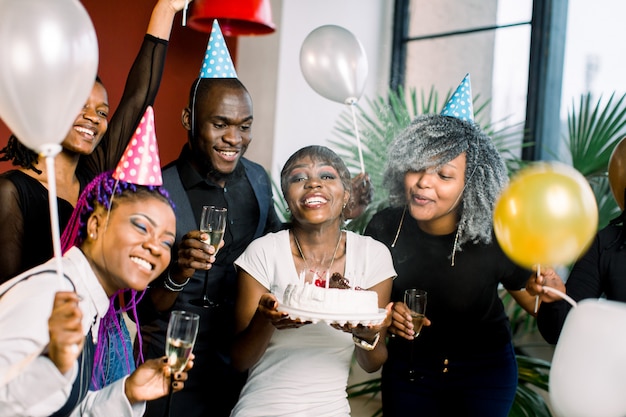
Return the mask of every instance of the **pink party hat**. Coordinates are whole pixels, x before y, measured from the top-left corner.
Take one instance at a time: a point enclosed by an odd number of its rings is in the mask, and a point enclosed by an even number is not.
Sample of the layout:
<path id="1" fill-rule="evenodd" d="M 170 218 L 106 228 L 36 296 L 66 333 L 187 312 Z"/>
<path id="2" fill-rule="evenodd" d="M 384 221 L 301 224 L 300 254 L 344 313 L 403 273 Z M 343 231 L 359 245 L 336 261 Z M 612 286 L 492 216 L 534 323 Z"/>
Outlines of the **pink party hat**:
<path id="1" fill-rule="evenodd" d="M 441 112 L 441 115 L 457 118 L 465 121 L 472 122 L 474 121 L 473 105 L 472 100 L 472 94 L 470 80 L 470 75 L 468 72 Z"/>
<path id="2" fill-rule="evenodd" d="M 238 78 L 223 35 L 217 20 L 214 20 L 208 44 L 200 72 L 199 78 Z"/>
<path id="3" fill-rule="evenodd" d="M 113 178 L 122 181 L 139 185 L 150 186 L 159 186 L 163 184 L 158 147 L 155 133 L 154 116 L 154 112 L 152 107 L 148 106 L 137 128 L 113 174 Z"/>

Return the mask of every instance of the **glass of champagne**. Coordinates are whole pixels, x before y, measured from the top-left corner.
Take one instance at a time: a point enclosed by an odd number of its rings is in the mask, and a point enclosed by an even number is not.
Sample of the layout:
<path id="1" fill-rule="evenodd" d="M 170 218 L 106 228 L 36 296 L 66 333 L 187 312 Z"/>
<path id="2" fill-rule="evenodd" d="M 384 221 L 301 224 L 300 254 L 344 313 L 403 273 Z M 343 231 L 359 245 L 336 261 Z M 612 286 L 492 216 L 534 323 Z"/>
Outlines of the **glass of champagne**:
<path id="1" fill-rule="evenodd" d="M 219 245 L 225 232 L 227 217 L 227 209 L 213 206 L 203 206 L 200 222 L 199 229 L 202 233 L 206 233 L 209 237 L 207 240 L 203 240 L 203 242 L 214 247 L 215 251 L 213 255 L 217 256 Z M 209 270 L 205 271 L 203 294 L 202 298 L 190 300 L 191 304 L 207 308 L 213 307 L 217 304 L 208 298 L 208 292 Z"/>
<path id="2" fill-rule="evenodd" d="M 198 331 L 199 325 L 199 315 L 188 311 L 175 310 L 171 312 L 166 335 L 166 355 L 168 359 L 168 365 L 172 374 L 183 371 L 188 361 L 194 345 Z M 167 399 L 166 412 L 166 416 L 170 416 L 171 402 L 173 393 L 173 389 L 170 385 L 170 388 Z M 171 381 L 174 381 L 172 375 Z"/>
<path id="3" fill-rule="evenodd" d="M 409 309 L 412 319 L 414 333 L 414 337 L 417 337 L 420 333 L 425 315 L 427 302 L 427 292 L 420 289 L 407 289 L 404 293 L 404 302 Z M 413 381 L 415 378 L 415 372 L 413 360 L 414 343 L 411 342 L 410 355 L 409 380 Z"/>

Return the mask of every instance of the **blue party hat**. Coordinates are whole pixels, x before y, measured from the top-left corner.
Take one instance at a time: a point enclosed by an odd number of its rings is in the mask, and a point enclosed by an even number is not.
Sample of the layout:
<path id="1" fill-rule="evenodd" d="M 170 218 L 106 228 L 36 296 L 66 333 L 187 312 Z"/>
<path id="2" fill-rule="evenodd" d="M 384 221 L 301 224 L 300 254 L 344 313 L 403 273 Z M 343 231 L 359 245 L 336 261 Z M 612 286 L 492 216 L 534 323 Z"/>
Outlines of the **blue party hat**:
<path id="1" fill-rule="evenodd" d="M 442 110 L 441 115 L 457 118 L 465 121 L 472 122 L 474 121 L 473 105 L 472 100 L 472 94 L 470 80 L 470 73 L 466 74 L 466 75 Z"/>
<path id="2" fill-rule="evenodd" d="M 200 72 L 199 78 L 238 78 L 223 35 L 217 20 L 214 20 L 208 44 Z"/>

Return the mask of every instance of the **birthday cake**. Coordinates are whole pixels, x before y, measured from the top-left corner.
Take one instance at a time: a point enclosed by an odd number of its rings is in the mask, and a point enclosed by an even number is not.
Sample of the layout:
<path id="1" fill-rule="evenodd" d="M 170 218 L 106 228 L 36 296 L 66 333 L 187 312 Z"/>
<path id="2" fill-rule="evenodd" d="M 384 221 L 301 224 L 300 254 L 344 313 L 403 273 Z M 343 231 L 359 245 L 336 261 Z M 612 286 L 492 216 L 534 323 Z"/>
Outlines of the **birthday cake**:
<path id="1" fill-rule="evenodd" d="M 340 281 L 336 279 L 331 279 L 331 282 L 335 282 L 335 286 L 327 288 L 308 283 L 300 284 L 289 284 L 284 291 L 283 302 L 285 306 L 301 310 L 329 314 L 376 314 L 379 312 L 378 305 L 378 294 L 374 291 L 347 288 L 347 280 Z"/>

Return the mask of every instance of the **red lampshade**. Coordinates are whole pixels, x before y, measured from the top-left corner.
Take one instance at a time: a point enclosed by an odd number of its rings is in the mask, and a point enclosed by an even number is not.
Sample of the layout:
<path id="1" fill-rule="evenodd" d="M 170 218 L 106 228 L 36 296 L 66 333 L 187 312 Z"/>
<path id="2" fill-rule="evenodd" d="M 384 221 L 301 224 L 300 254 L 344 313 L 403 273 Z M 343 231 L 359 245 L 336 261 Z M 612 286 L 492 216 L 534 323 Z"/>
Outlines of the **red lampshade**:
<path id="1" fill-rule="evenodd" d="M 270 0 L 196 0 L 191 3 L 192 7 L 191 16 L 188 21 L 188 25 L 192 28 L 196 30 L 209 33 L 211 32 L 213 20 L 217 19 L 224 37 L 225 36 L 259 35 L 271 33 L 275 31 L 275 27 L 272 21 Z"/>

